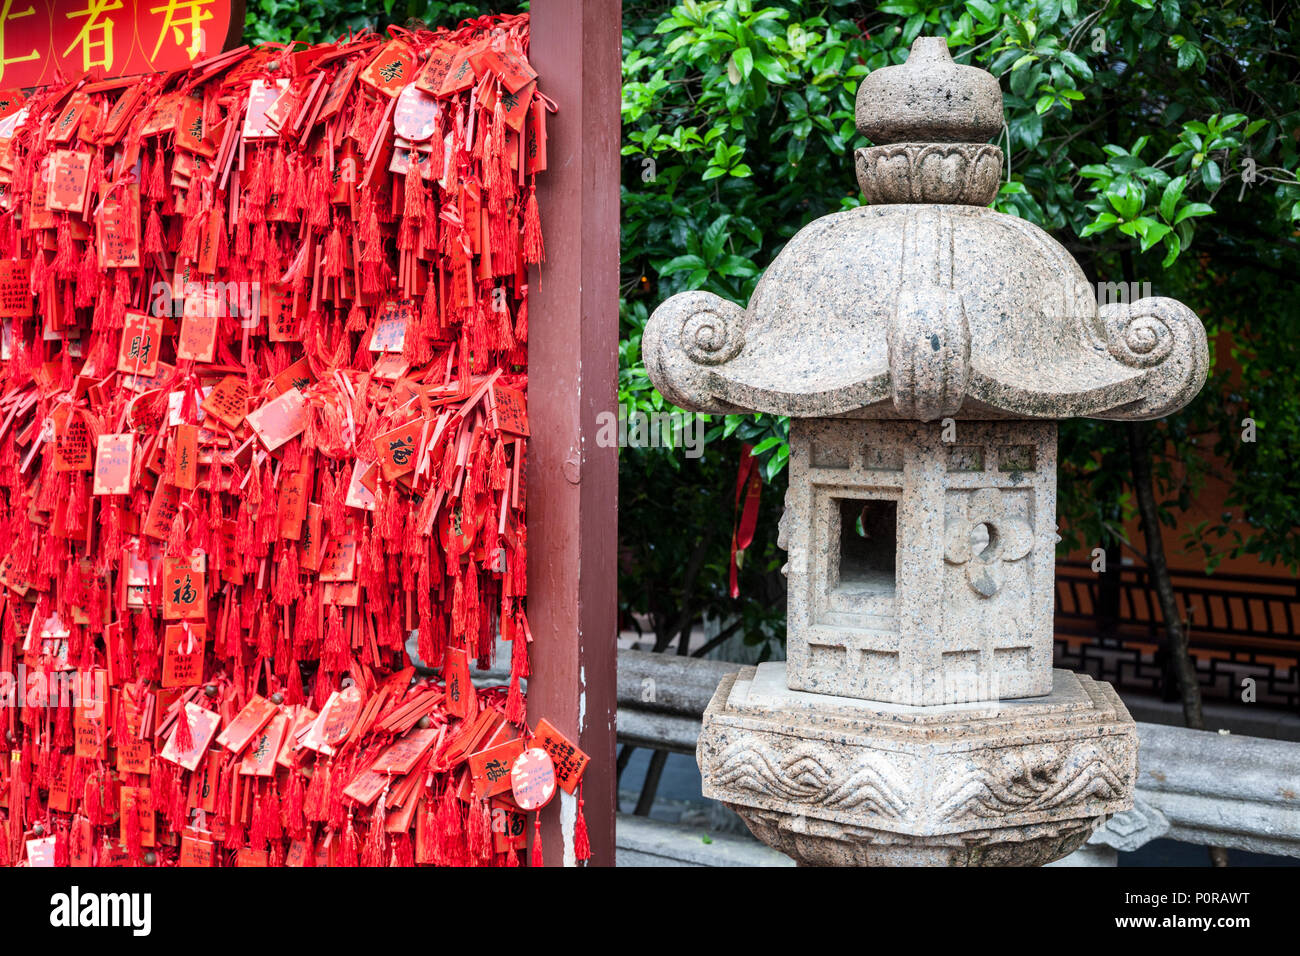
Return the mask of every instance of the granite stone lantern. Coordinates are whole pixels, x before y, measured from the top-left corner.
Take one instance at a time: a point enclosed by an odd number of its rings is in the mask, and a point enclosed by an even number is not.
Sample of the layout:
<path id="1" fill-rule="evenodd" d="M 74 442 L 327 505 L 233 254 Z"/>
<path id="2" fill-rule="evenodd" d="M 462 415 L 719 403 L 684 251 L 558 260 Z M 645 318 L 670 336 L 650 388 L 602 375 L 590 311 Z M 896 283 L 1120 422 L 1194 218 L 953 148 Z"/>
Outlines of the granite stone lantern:
<path id="1" fill-rule="evenodd" d="M 1057 418 L 1151 419 L 1185 406 L 1203 385 L 1209 359 L 1203 326 L 1187 306 L 1158 296 L 1103 304 L 1070 254 L 1039 227 L 987 208 L 1000 186 L 1002 151 L 986 142 L 1003 128 L 1001 92 L 990 73 L 953 63 L 944 38 L 918 38 L 906 63 L 867 75 L 857 96 L 856 125 L 876 145 L 856 151 L 856 173 L 868 205 L 819 218 L 796 234 L 765 272 L 746 309 L 702 291 L 675 295 L 654 311 L 642 347 L 652 379 L 667 399 L 707 413 L 760 412 L 790 416 L 790 476 L 780 542 L 788 550 L 788 660 L 745 669 L 720 685 L 705 715 L 698 751 L 705 793 L 735 808 L 759 838 L 803 863 L 841 865 L 983 865 L 1047 863 L 1074 851 L 1106 816 L 1132 806 L 1137 757 L 1136 726 L 1110 685 L 1052 667 Z"/>

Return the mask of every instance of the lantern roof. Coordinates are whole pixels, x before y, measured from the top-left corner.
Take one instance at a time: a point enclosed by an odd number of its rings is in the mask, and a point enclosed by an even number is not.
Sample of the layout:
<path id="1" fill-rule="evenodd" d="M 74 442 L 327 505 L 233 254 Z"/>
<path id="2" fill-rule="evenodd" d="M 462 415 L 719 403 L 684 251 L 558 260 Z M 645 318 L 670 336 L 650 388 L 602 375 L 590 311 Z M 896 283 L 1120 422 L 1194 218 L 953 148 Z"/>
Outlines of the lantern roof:
<path id="1" fill-rule="evenodd" d="M 1199 391 L 1208 370 L 1208 351 L 1203 326 L 1193 311 L 1170 297 L 1139 297 L 1121 285 L 1093 286 L 1065 248 L 1033 223 L 988 209 L 1000 187 L 1003 151 L 985 142 L 1002 128 L 1002 98 L 996 79 L 985 71 L 953 63 L 944 37 L 917 38 L 905 64 L 874 71 L 861 82 L 856 105 L 857 128 L 876 144 L 856 150 L 856 176 L 868 205 L 818 218 L 794 236 L 762 276 L 746 308 L 700 290 L 674 295 L 654 310 L 641 344 L 650 377 L 665 396 L 682 407 L 709 412 L 755 411 L 801 417 L 912 418 L 1156 418 L 1180 409 Z"/>

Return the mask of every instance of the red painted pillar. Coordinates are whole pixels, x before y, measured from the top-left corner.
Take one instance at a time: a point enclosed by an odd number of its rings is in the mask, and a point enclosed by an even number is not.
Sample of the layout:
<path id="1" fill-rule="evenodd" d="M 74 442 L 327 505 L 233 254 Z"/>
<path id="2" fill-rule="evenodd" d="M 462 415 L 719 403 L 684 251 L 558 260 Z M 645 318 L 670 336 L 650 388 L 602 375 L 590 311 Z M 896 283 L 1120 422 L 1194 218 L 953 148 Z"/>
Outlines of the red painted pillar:
<path id="1" fill-rule="evenodd" d="M 541 76 L 542 89 L 560 108 L 548 121 L 547 170 L 538 177 L 538 194 L 547 258 L 539 273 L 530 274 L 529 359 L 530 438 L 527 483 L 529 620 L 534 640 L 528 695 L 529 724 L 546 717 L 592 758 L 584 778 L 585 815 L 594 865 L 614 864 L 616 657 L 617 450 L 595 444 L 597 413 L 614 409 L 617 390 L 620 161 L 621 5 L 620 0 L 533 0 L 530 59 Z M 561 792 L 542 814 L 544 862 L 549 866 L 572 863 L 576 800 Z"/>

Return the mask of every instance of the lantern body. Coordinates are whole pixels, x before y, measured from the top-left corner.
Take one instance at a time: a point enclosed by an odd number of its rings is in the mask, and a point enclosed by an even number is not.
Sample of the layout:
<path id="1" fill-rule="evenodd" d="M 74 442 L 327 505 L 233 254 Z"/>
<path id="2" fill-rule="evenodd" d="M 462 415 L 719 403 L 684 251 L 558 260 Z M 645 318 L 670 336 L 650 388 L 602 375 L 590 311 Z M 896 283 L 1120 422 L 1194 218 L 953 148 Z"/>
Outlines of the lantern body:
<path id="1" fill-rule="evenodd" d="M 1055 529 L 1055 424 L 1051 422 L 966 422 L 939 423 L 796 419 L 791 426 L 790 481 L 783 541 L 788 551 L 787 675 L 790 689 L 901 704 L 928 705 L 1039 696 L 1051 693 L 1052 629 Z"/>

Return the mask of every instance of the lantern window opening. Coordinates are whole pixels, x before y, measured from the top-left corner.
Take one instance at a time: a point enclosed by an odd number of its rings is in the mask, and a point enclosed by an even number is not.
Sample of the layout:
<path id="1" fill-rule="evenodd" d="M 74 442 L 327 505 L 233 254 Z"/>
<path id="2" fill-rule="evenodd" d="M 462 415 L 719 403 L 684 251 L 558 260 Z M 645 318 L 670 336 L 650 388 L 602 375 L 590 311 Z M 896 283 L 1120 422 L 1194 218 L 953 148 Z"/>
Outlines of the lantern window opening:
<path id="1" fill-rule="evenodd" d="M 853 599 L 882 598 L 892 602 L 897 592 L 897 520 L 898 502 L 892 499 L 857 497 L 837 497 L 832 499 L 834 503 L 833 512 L 838 522 L 839 560 L 830 581 L 831 589 Z"/>

